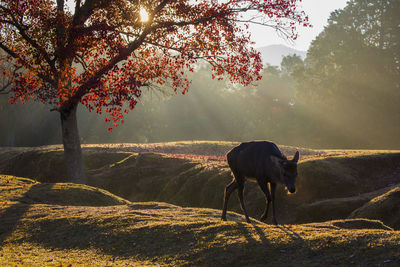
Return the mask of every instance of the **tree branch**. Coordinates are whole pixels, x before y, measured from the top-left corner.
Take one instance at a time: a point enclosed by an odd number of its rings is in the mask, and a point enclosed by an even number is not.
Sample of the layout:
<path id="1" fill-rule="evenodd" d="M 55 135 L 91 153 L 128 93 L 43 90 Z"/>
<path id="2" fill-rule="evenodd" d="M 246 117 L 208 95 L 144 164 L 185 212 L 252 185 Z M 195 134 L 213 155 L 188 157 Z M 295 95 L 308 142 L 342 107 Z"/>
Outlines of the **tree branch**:
<path id="1" fill-rule="evenodd" d="M 9 48 L 2 43 L 0 41 L 0 48 L 3 49 L 3 52 L 4 50 L 7 54 L 16 59 L 19 59 L 20 58 L 18 54 L 17 54 Z"/>
<path id="2" fill-rule="evenodd" d="M 75 15 L 78 11 L 79 13 L 79 10 L 81 6 L 81 0 L 77 0 L 76 2 L 75 9 Z"/>
<path id="3" fill-rule="evenodd" d="M 81 1 L 80 0 L 76 2 L 76 7 L 80 6 L 78 9 L 75 9 L 74 17 L 73 18 L 71 30 L 77 26 L 85 25 L 84 24 L 88 18 L 92 15 L 96 7 L 97 8 L 101 8 L 107 5 L 113 1 L 105 0 L 86 0 L 82 6 L 79 5 Z"/>
<path id="4" fill-rule="evenodd" d="M 9 55 L 14 58 L 22 62 L 22 64 L 26 66 L 27 68 L 31 68 L 33 69 L 27 62 L 16 53 L 0 42 L 0 48 L 4 51 Z M 43 80 L 54 86 L 55 86 L 55 82 L 47 76 L 40 73 L 37 73 L 37 76 Z"/>
<path id="5" fill-rule="evenodd" d="M 56 28 L 56 38 L 57 50 L 56 54 L 60 61 L 60 65 L 63 66 L 64 64 L 64 56 L 63 56 L 65 52 L 64 50 L 65 38 L 65 26 L 63 22 L 64 18 L 64 0 L 57 0 L 57 9 L 58 15 L 57 13 L 58 22 Z"/>
<path id="6" fill-rule="evenodd" d="M 8 84 L 3 85 L 0 89 L 0 95 L 6 95 L 10 93 L 12 91 L 10 90 L 6 91 L 6 89 L 12 84 L 9 80 L 7 83 Z"/>
<path id="7" fill-rule="evenodd" d="M 77 54 L 75 58 L 79 61 L 79 62 L 84 70 L 85 72 L 87 69 L 87 65 L 84 60 L 83 56 L 78 55 Z"/>
<path id="8" fill-rule="evenodd" d="M 51 60 L 49 55 L 46 50 L 42 47 L 26 33 L 24 25 L 20 24 L 16 21 L 16 19 L 13 15 L 12 17 L 14 21 L 3 20 L 0 22 L 4 22 L 13 26 L 18 30 L 22 38 L 25 40 L 43 56 L 45 60 L 49 65 L 53 72 L 56 72 L 54 61 Z M 13 52 L 16 55 L 13 55 L 4 48 L 2 47 L 6 52 L 15 58 L 19 57 Z"/>
<path id="9" fill-rule="evenodd" d="M 127 59 L 131 53 L 137 49 L 144 41 L 148 34 L 158 28 L 151 27 L 151 24 L 154 18 L 155 13 L 156 14 L 166 6 L 170 0 L 163 0 L 154 10 L 147 25 L 139 37 L 128 45 L 126 49 L 121 49 L 120 53 L 109 61 L 109 63 L 104 66 L 100 69 L 89 79 L 83 84 L 79 87 L 75 94 L 60 106 L 59 109 L 60 112 L 67 110 L 75 104 L 79 102 L 82 97 L 89 92 L 89 90 L 97 86 L 102 76 L 112 69 L 115 65 L 122 61 Z M 89 4 L 96 0 L 87 0 L 82 8 L 83 11 L 84 8 L 90 8 Z M 101 2 L 103 0 L 97 0 Z M 84 5 L 88 4 L 88 6 Z"/>

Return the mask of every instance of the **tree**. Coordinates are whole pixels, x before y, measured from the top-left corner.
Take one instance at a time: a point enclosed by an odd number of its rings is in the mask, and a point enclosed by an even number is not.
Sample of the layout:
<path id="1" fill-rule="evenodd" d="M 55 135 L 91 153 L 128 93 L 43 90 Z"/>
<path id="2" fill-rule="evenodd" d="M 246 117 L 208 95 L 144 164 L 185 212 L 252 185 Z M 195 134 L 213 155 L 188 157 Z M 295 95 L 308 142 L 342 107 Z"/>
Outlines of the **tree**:
<path id="1" fill-rule="evenodd" d="M 73 182 L 82 183 L 86 182 L 76 118 L 77 104 L 82 104 L 90 110 L 99 113 L 105 111 L 108 115 L 106 121 L 112 120 L 113 128 L 123 122 L 123 114 L 133 109 L 141 93 L 141 87 L 155 88 L 168 86 L 176 91 L 181 89 L 184 94 L 187 90 L 190 82 L 185 75 L 186 70 L 192 71 L 198 60 L 205 60 L 212 66 L 213 76 L 220 80 L 223 75 L 228 75 L 230 82 L 246 85 L 260 78 L 261 63 L 259 55 L 250 45 L 250 36 L 246 28 L 250 22 L 273 27 L 288 38 L 296 38 L 295 28 L 298 24 L 308 26 L 308 19 L 303 12 L 298 11 L 296 0 L 265 1 L 243 0 L 214 1 L 166 0 L 143 0 L 139 1 L 129 0 L 77 0 L 73 1 L 61 0 L 0 0 L 0 47 L 8 56 L 1 59 L 5 64 L 19 70 L 13 73 L 3 68 L 4 76 L 10 77 L 12 81 L 10 103 L 25 102 L 29 100 L 39 101 L 52 106 L 51 110 L 60 112 L 65 159 L 69 177 Z"/>
<path id="2" fill-rule="evenodd" d="M 304 63 L 300 56 L 295 54 L 291 54 L 293 55 L 288 55 L 283 57 L 280 65 L 281 71 L 282 71 L 284 75 L 290 76 L 291 75 L 299 68 L 303 67 L 304 65 Z"/>
<path id="3" fill-rule="evenodd" d="M 303 66 L 299 65 L 293 74 L 297 83 L 298 97 L 307 109 L 320 119 L 320 123 L 312 123 L 313 127 L 325 127 L 322 132 L 318 129 L 310 130 L 342 146 L 365 146 L 377 148 L 399 146 L 398 137 L 400 133 L 399 123 L 393 123 L 400 120 L 399 104 L 400 98 L 400 33 L 399 29 L 400 19 L 400 0 L 351 0 L 344 9 L 333 12 L 329 18 L 328 25 L 324 30 L 312 43 L 309 49 Z"/>

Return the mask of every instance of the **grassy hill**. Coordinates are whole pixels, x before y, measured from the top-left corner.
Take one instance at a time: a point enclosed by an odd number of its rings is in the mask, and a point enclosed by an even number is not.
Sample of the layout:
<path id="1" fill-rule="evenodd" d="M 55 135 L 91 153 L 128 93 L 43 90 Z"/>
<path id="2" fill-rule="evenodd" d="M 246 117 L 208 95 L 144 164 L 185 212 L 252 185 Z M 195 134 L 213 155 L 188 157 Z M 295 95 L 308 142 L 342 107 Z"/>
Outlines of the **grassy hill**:
<path id="1" fill-rule="evenodd" d="M 150 201 L 160 201 L 182 206 L 221 209 L 224 187 L 232 178 L 224 156 L 227 151 L 239 143 L 232 142 L 216 142 L 194 141 L 147 144 L 121 144 L 87 145 L 83 147 L 85 161 L 90 185 L 105 189 L 121 197 L 135 202 Z M 298 148 L 300 152 L 299 173 L 296 194 L 289 194 L 280 186 L 277 193 L 277 214 L 278 222 L 291 224 L 296 223 L 319 222 L 330 220 L 349 218 L 352 212 L 396 187 L 400 187 L 400 151 L 352 150 L 316 150 L 286 146 L 280 146 L 281 150 L 290 158 Z M 58 146 L 46 146 L 37 148 L 0 148 L 0 173 L 32 178 L 42 182 L 67 182 L 64 169 L 62 148 Z M 264 209 L 266 199 L 256 183 L 247 182 L 245 193 L 245 200 L 250 216 L 258 219 Z M 236 195 L 230 199 L 229 210 L 242 213 Z M 386 212 L 386 217 L 374 217 L 397 229 L 397 225 Z"/>
<path id="2" fill-rule="evenodd" d="M 88 186 L 63 183 L 45 184 L 29 179 L 12 176 L 0 175 L 0 261 L 2 265 L 27 265 L 48 266 L 91 265 L 111 266 L 118 265 L 197 265 L 218 266 L 223 265 L 238 266 L 242 265 L 263 266 L 318 266 L 349 265 L 372 266 L 376 265 L 395 266 L 400 265 L 400 231 L 394 231 L 378 221 L 359 219 L 297 225 L 283 225 L 275 226 L 264 224 L 254 220 L 252 224 L 246 223 L 241 215 L 231 212 L 228 215 L 229 222 L 220 221 L 220 210 L 201 208 L 186 208 L 159 202 L 132 203 L 103 190 Z"/>

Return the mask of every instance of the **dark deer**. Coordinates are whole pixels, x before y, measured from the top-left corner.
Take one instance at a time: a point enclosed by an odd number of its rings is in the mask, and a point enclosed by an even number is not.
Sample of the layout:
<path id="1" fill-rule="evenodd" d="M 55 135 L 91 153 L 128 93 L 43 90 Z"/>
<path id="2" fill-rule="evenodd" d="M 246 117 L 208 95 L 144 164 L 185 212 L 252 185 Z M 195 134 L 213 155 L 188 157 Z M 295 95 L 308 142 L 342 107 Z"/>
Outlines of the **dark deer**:
<path id="1" fill-rule="evenodd" d="M 275 213 L 275 192 L 277 183 L 284 184 L 290 193 L 295 193 L 295 183 L 297 175 L 297 163 L 299 159 L 299 152 L 297 151 L 292 160 L 288 160 L 280 151 L 274 143 L 266 141 L 253 141 L 240 144 L 227 153 L 227 160 L 233 174 L 234 178 L 226 187 L 225 190 L 222 216 L 222 220 L 226 220 L 227 205 L 230 195 L 234 190 L 238 189 L 238 194 L 241 206 L 246 218 L 247 222 L 250 222 L 244 203 L 243 197 L 244 185 L 246 178 L 252 178 L 256 180 L 264 193 L 267 201 L 265 210 L 261 217 L 261 222 L 267 218 L 270 202 L 272 202 L 273 219 L 273 223 L 277 224 Z M 271 193 L 270 192 L 268 184 L 270 185 Z"/>

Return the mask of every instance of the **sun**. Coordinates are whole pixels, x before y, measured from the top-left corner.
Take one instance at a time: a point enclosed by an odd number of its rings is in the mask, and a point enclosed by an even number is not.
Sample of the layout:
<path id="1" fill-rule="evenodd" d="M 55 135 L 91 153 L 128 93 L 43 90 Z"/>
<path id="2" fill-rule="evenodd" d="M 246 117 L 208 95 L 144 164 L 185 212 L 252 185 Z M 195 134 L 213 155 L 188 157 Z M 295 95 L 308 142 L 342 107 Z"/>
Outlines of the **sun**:
<path id="1" fill-rule="evenodd" d="M 147 22 L 149 19 L 149 15 L 147 11 L 143 8 L 140 8 L 140 16 L 141 22 Z"/>

